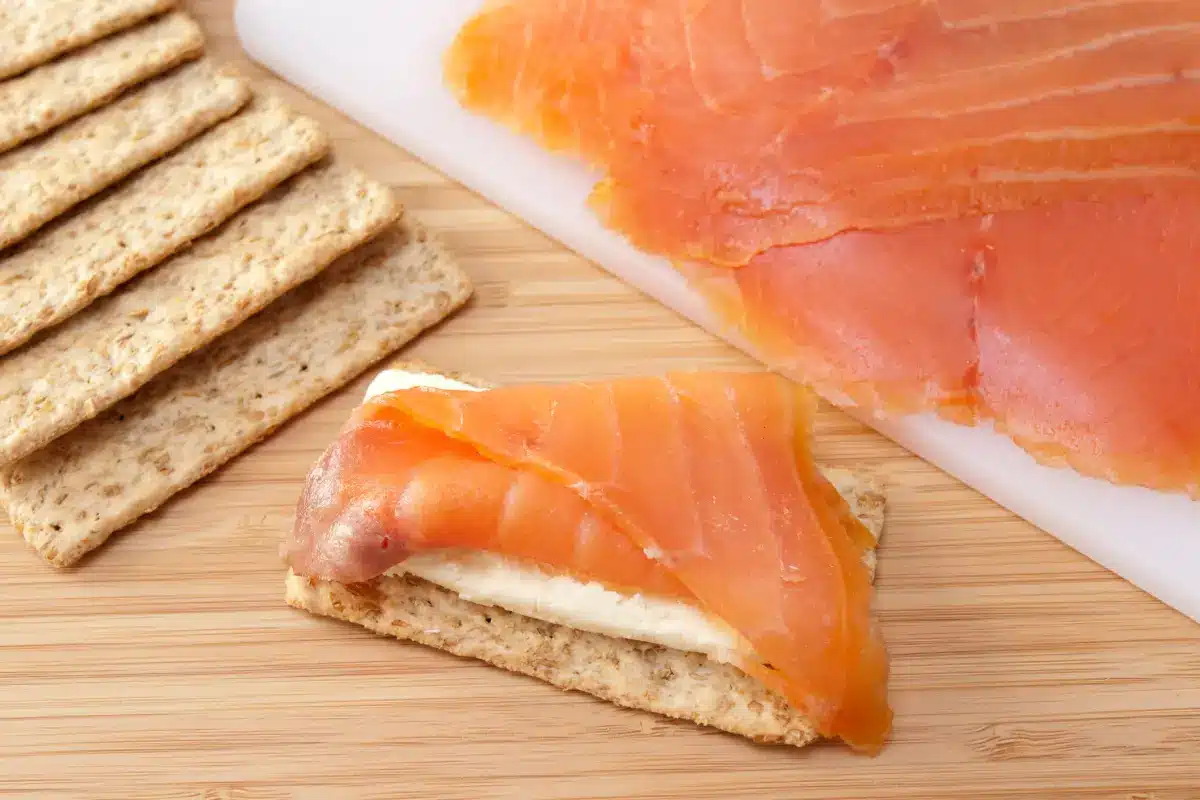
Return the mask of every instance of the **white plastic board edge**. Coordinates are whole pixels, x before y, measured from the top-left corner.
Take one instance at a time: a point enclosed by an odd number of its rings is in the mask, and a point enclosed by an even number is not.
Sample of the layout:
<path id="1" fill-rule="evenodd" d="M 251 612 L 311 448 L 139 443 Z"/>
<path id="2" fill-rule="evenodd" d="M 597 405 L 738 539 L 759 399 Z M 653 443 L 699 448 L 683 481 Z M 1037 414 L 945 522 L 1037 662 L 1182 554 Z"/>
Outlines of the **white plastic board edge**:
<path id="1" fill-rule="evenodd" d="M 239 0 L 236 9 L 237 30 L 247 51 L 256 61 L 368 127 L 708 330 L 718 330 L 702 303 L 668 264 L 638 251 L 602 226 L 584 205 L 595 178 L 577 165 L 544 153 L 537 146 L 461 109 L 442 85 L 441 56 L 458 29 L 481 4 L 481 0 L 341 0 Z M 925 415 L 891 422 L 864 420 L 883 434 L 1200 623 L 1200 502 L 1082 477 L 1071 470 L 1042 467 L 1005 437 L 984 428 L 964 428 Z"/>

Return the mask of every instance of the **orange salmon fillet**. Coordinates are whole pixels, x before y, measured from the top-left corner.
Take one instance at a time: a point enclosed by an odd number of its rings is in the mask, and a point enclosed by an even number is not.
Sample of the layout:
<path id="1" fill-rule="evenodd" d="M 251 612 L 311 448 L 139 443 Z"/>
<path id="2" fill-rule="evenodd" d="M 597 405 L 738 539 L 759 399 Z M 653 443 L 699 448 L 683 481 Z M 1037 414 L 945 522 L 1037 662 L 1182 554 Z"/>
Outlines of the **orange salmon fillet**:
<path id="1" fill-rule="evenodd" d="M 606 173 L 592 200 L 604 220 L 642 249 L 674 258 L 740 266 L 769 247 L 820 241 L 846 230 L 885 229 L 1069 200 L 1147 193 L 1157 184 L 1194 185 L 1200 163 L 1200 5 L 1192 0 L 985 2 L 978 0 L 630 0 L 626 2 L 515 0 L 490 5 L 464 27 L 446 57 L 446 79 L 464 106 L 533 136 L 548 148 L 580 157 Z"/>

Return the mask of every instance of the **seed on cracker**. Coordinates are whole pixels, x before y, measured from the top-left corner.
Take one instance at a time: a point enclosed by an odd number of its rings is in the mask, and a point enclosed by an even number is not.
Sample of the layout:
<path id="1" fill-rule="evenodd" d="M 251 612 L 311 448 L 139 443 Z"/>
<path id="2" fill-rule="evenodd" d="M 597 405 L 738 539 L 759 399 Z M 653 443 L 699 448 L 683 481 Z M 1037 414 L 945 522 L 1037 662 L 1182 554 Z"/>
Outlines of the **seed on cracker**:
<path id="1" fill-rule="evenodd" d="M 18 241 L 63 212 L 232 115 L 250 99 L 249 85 L 232 73 L 203 61 L 182 67 L 136 91 L 112 105 L 86 115 L 25 146 L 0 155 L 0 250 Z"/>
<path id="2" fill-rule="evenodd" d="M 111 37 L 8 81 L 0 82 L 0 154 L 87 112 L 106 104 L 123 91 L 200 55 L 203 51 L 204 39 L 199 26 L 182 12 L 175 12 Z"/>
<path id="3" fill-rule="evenodd" d="M 418 230 L 397 225 L 198 353 L 181 362 L 119 405 L 0 473 L 0 490 L 14 524 L 42 557 L 59 566 L 70 565 L 118 531 L 259 441 L 288 419 L 346 383 L 463 304 L 471 292 L 468 281 L 443 250 Z"/>
<path id="4" fill-rule="evenodd" d="M 209 231 L 298 171 L 320 159 L 328 150 L 328 140 L 315 121 L 296 114 L 277 98 L 259 98 L 243 111 L 74 213 L 51 223 L 6 256 L 0 253 L 0 355 L 14 350 L 37 333 L 63 321 Z"/>
<path id="5" fill-rule="evenodd" d="M 168 10 L 175 5 L 175 0 L 18 0 L 0 5 L 0 79 L 6 78 L 42 64 L 62 54 L 134 25 L 154 15 Z"/>
<path id="6" fill-rule="evenodd" d="M 129 395 L 175 363 L 236 326 L 292 288 L 316 275 L 334 260 L 375 235 L 398 217 L 401 210 L 391 191 L 354 170 L 333 163 L 303 173 L 190 248 L 85 309 L 28 346 L 0 360 L 0 463 L 7 464 L 26 456 Z"/>

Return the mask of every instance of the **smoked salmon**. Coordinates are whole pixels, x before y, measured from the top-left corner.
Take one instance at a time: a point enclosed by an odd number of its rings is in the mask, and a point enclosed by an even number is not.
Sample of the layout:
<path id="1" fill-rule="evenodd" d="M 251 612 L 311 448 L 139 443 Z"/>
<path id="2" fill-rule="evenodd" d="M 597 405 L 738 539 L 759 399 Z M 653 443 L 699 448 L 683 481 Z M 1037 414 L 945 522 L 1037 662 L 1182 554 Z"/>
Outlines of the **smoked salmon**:
<path id="1" fill-rule="evenodd" d="M 836 400 L 891 417 L 930 411 L 961 424 L 993 424 L 1040 460 L 1108 480 L 1200 495 L 1200 381 L 1194 368 L 1200 349 L 1195 310 L 1200 292 L 1200 16 L 1195 0 L 702 0 L 633 0 L 617 3 L 510 0 L 492 3 L 466 24 L 446 55 L 446 80 L 463 105 L 531 136 L 551 150 L 581 158 L 602 174 L 589 202 L 606 223 L 645 251 L 669 258 L 724 326 L 772 367 Z"/>
<path id="2" fill-rule="evenodd" d="M 991 422 L 1044 462 L 1069 465 L 1081 473 L 1117 482 L 1200 496 L 1200 376 L 1189 365 L 1200 362 L 1200 325 L 1195 323 L 1200 296 L 1200 192 L 1139 197 L 1108 204 L 1075 202 L 949 222 L 930 223 L 895 232 L 852 232 L 818 244 L 772 249 L 739 270 L 692 264 L 682 268 L 732 330 L 750 342 L 768 364 L 831 395 L 887 416 L 933 409 L 957 423 Z"/>
<path id="3" fill-rule="evenodd" d="M 384 393 L 361 406 L 309 475 L 285 554 L 296 574 L 348 583 L 371 580 L 417 553 L 442 550 L 486 551 L 627 592 L 685 600 L 732 628 L 744 643 L 736 664 L 812 718 L 819 731 L 868 752 L 878 751 L 890 728 L 886 650 L 871 617 L 871 590 L 864 556 L 874 539 L 812 462 L 809 435 L 816 398 L 803 388 L 768 373 L 678 373 L 673 375 L 564 385 L 523 385 L 476 392 L 421 388 Z"/>
<path id="4" fill-rule="evenodd" d="M 605 220 L 643 250 L 675 259 L 740 265 L 773 246 L 816 242 L 846 230 L 893 229 L 916 223 L 1012 210 L 1064 200 L 1147 194 L 1156 186 L 1190 186 L 1200 175 L 1200 5 L 1191 0 L 1125 1 L 1063 0 L 987 3 L 976 0 L 630 0 L 626 2 L 511 0 L 492 4 L 466 25 L 446 56 L 446 78 L 464 106 L 533 136 L 550 149 L 581 157 L 606 175 L 592 199 Z"/>

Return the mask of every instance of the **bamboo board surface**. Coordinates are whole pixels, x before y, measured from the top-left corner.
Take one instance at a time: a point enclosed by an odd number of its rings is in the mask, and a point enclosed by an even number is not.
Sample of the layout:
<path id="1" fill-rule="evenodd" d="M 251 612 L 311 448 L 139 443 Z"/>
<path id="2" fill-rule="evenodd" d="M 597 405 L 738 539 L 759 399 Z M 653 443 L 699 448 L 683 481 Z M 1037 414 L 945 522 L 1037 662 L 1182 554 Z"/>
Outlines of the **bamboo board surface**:
<path id="1" fill-rule="evenodd" d="M 728 736 L 620 709 L 529 680 L 290 610 L 284 605 L 277 543 L 289 523 L 300 480 L 366 388 L 367 375 L 109 544 L 73 572 L 57 572 L 42 564 L 7 525 L 0 521 L 0 795 L 17 797 L 274 799 L 279 798 L 872 798 L 1200 800 L 1200 628 L 833 409 L 820 418 L 820 454 L 827 463 L 880 467 L 892 483 L 890 516 L 881 553 L 877 603 L 893 658 L 892 697 L 898 720 L 891 746 L 873 761 L 831 744 L 802 751 L 754 746 Z M 498 381 L 566 379 L 703 367 L 746 367 L 747 359 L 336 114 L 275 82 L 286 97 L 327 124 L 341 155 L 394 185 L 412 213 L 440 233 L 477 282 L 476 298 L 466 310 L 403 354 Z M 231 29 L 232 0 L 196 0 L 189 4 L 210 36 L 210 49 L 274 84 L 244 61 Z"/>

